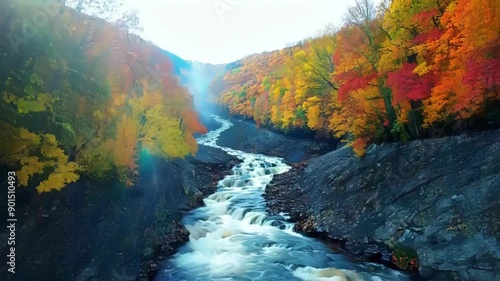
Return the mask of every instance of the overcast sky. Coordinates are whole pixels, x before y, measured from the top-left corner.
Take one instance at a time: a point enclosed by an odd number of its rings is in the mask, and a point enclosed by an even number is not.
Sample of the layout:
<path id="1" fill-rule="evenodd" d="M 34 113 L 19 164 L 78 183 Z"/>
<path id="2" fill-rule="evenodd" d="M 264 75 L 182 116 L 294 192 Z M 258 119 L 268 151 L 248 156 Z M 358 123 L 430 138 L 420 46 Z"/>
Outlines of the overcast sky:
<path id="1" fill-rule="evenodd" d="M 213 63 L 229 63 L 250 54 L 283 48 L 289 43 L 293 43 L 316 34 L 329 23 L 340 26 L 347 7 L 353 5 L 354 0 L 126 0 L 128 8 L 139 10 L 141 23 L 144 29 L 142 36 L 163 48 L 180 56 L 185 59 Z"/>

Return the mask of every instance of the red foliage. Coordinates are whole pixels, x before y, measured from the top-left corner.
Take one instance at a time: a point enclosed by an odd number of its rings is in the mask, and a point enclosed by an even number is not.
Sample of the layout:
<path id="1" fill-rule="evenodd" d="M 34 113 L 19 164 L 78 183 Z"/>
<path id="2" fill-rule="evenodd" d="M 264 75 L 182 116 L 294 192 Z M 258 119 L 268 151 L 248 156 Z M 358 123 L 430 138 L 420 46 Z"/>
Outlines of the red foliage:
<path id="1" fill-rule="evenodd" d="M 500 84 L 500 58 L 493 58 L 485 60 L 478 62 L 473 58 L 469 58 L 466 64 L 466 74 L 463 80 L 464 83 L 470 84 L 480 88 L 478 90 L 486 89 L 490 89 Z"/>
<path id="2" fill-rule="evenodd" d="M 198 133 L 205 134 L 209 131 L 208 130 L 205 126 L 200 123 L 199 118 L 197 112 L 191 109 L 184 109 L 182 112 L 182 117 L 190 133 Z"/>
<path id="3" fill-rule="evenodd" d="M 333 61 L 335 65 L 339 65 L 341 62 L 341 55 L 340 51 L 336 51 L 333 56 Z"/>
<path id="4" fill-rule="evenodd" d="M 405 63 L 400 71 L 395 72 L 391 72 L 388 74 L 387 83 L 392 90 L 393 94 L 393 103 L 398 104 L 409 99 L 414 101 L 424 99 L 430 97 L 431 90 L 434 86 L 436 81 L 435 75 L 431 74 L 431 73 L 420 76 L 411 72 L 416 68 L 416 64 Z"/>
<path id="5" fill-rule="evenodd" d="M 348 96 L 349 92 L 358 90 L 368 85 L 371 81 L 377 77 L 377 73 L 373 72 L 369 74 L 361 77 L 357 71 L 352 70 L 350 71 L 341 73 L 335 76 L 335 80 L 340 82 L 341 84 L 338 90 L 338 98 L 341 102 Z"/>
<path id="6" fill-rule="evenodd" d="M 431 21 L 433 17 L 439 14 L 439 12 L 437 8 L 431 10 L 423 11 L 413 16 L 412 21 L 417 24 L 421 25 L 425 25 L 430 21 Z"/>
<path id="7" fill-rule="evenodd" d="M 412 41 L 415 44 L 421 44 L 434 41 L 438 39 L 442 36 L 443 32 L 441 30 L 437 29 L 432 29 L 431 31 L 427 32 L 423 32 L 417 35 Z"/>

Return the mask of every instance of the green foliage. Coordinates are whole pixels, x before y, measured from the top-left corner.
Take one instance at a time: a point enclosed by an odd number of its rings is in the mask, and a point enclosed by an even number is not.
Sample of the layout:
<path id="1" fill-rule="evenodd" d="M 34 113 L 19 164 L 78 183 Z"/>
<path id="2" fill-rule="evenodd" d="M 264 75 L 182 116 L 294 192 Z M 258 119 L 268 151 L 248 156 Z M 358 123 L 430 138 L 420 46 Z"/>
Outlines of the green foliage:
<path id="1" fill-rule="evenodd" d="M 406 142 L 409 140 L 410 140 L 410 136 L 407 132 L 404 124 L 400 122 L 396 122 L 393 127 L 391 131 L 391 133 L 396 139 L 400 139 L 401 141 Z"/>
<path id="2" fill-rule="evenodd" d="M 263 80 L 262 85 L 265 87 L 265 91 L 269 91 L 271 87 L 271 84 L 269 80 L 269 77 L 267 77 Z"/>
<path id="3" fill-rule="evenodd" d="M 393 247 L 392 260 L 393 264 L 394 264 L 401 269 L 405 270 L 414 271 L 419 269 L 420 263 L 417 252 L 413 250 L 401 247 L 402 246 L 396 245 Z"/>
<path id="4" fill-rule="evenodd" d="M 295 114 L 295 118 L 302 121 L 303 122 L 307 121 L 306 111 L 301 107 L 299 107 L 298 109 L 297 107 Z"/>
<path id="5" fill-rule="evenodd" d="M 239 68 L 232 69 L 231 72 L 231 73 L 236 74 L 241 72 L 241 67 L 237 67 Z"/>

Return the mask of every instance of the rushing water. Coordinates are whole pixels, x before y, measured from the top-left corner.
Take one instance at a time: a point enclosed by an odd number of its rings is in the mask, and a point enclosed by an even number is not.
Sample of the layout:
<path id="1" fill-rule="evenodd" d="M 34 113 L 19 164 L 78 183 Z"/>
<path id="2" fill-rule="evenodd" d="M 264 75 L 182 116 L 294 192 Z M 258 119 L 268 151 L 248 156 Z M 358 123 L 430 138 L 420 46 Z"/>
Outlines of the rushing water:
<path id="1" fill-rule="evenodd" d="M 190 212 L 183 218 L 183 222 L 190 233 L 190 239 L 170 260 L 166 261 L 155 281 L 173 280 L 177 281 L 220 280 L 267 280 L 271 281 L 288 280 L 347 280 L 351 281 L 364 280 L 407 280 L 407 277 L 398 272 L 370 263 L 353 263 L 344 256 L 332 253 L 325 245 L 318 241 L 293 232 L 293 224 L 286 221 L 286 215 L 276 216 L 267 216 L 265 208 L 265 203 L 262 195 L 266 186 L 271 180 L 273 175 L 282 173 L 290 169 L 280 158 L 249 153 L 218 146 L 216 142 L 219 134 L 232 126 L 231 122 L 215 116 L 213 117 L 223 125 L 218 130 L 212 131 L 199 139 L 197 143 L 219 148 L 244 161 L 232 168 L 232 175 L 227 176 L 219 182 L 217 192 L 204 199 L 205 206 Z"/>

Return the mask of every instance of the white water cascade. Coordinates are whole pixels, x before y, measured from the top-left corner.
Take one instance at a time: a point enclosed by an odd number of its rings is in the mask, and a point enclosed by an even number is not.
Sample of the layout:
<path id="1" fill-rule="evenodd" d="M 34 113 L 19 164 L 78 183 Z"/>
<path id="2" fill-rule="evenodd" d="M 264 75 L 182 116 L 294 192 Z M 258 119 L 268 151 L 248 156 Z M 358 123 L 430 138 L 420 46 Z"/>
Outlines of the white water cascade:
<path id="1" fill-rule="evenodd" d="M 230 281 L 246 281 L 253 280 L 272 281 L 287 280 L 356 281 L 409 280 L 405 275 L 377 264 L 367 263 L 354 263 L 342 255 L 334 253 L 319 241 L 294 232 L 292 223 L 286 222 L 286 215 L 270 216 L 266 213 L 264 200 L 262 196 L 266 186 L 275 174 L 279 174 L 291 169 L 279 158 L 249 153 L 219 146 L 215 143 L 221 133 L 231 127 L 232 123 L 227 120 L 214 116 L 222 125 L 219 129 L 212 131 L 199 139 L 197 143 L 222 149 L 229 154 L 241 159 L 242 163 L 233 167 L 232 174 L 219 181 L 217 192 L 204 199 L 205 206 L 191 211 L 183 218 L 183 222 L 190 233 L 189 242 L 180 248 L 177 253 L 163 264 L 155 281 Z"/>

